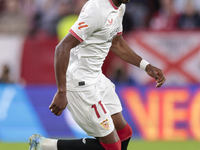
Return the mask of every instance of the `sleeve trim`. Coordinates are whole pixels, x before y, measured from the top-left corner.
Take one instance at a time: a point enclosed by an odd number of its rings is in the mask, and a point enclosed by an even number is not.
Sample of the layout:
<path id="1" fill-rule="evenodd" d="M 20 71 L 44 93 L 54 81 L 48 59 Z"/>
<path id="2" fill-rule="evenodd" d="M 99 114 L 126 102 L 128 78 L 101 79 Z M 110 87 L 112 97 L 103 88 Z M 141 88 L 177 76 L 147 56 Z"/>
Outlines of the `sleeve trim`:
<path id="1" fill-rule="evenodd" d="M 83 42 L 83 39 L 78 36 L 71 28 L 69 31 L 78 41 Z"/>
<path id="2" fill-rule="evenodd" d="M 118 32 L 117 35 L 120 35 L 124 32 Z"/>

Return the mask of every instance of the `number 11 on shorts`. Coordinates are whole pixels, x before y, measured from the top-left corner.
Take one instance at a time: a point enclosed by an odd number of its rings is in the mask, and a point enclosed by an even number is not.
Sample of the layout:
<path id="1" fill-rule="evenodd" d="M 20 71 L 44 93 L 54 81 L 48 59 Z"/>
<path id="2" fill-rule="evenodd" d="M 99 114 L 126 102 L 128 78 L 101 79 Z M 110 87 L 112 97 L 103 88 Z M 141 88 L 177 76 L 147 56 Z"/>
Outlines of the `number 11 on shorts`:
<path id="1" fill-rule="evenodd" d="M 93 107 L 98 118 L 100 118 L 100 115 L 97 109 L 97 107 L 95 103 L 93 106 L 92 104 L 92 109 Z M 105 114 L 107 113 L 101 101 L 98 102 L 98 103 L 101 107 Z"/>

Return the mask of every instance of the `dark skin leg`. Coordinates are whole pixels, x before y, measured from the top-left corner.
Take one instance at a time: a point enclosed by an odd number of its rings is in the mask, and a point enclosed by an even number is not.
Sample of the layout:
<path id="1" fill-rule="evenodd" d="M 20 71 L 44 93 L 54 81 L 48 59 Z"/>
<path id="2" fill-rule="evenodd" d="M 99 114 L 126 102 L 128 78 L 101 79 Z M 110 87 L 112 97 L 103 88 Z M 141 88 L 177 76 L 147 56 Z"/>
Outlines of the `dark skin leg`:
<path id="1" fill-rule="evenodd" d="M 121 112 L 116 114 L 115 114 L 111 116 L 113 120 L 115 127 L 114 131 L 108 135 L 104 137 L 100 137 L 98 138 L 100 142 L 109 144 L 111 143 L 115 143 L 119 141 L 119 138 L 117 132 L 118 131 L 122 129 L 126 126 L 126 122 Z"/>
<path id="2" fill-rule="evenodd" d="M 115 114 L 111 116 L 113 120 L 115 127 L 116 131 L 118 131 L 122 129 L 126 126 L 127 123 L 124 118 L 121 112 L 116 114 Z"/>

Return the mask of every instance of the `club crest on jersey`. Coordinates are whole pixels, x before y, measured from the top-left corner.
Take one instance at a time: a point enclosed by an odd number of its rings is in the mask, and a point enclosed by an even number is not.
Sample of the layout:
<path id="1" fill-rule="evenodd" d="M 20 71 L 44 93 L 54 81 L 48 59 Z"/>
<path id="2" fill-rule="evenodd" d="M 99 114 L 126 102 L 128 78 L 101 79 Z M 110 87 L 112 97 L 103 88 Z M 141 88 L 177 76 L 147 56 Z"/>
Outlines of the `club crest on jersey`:
<path id="1" fill-rule="evenodd" d="M 101 126 L 105 129 L 109 130 L 109 122 L 107 118 L 106 120 L 104 120 L 101 124 Z"/>
<path id="2" fill-rule="evenodd" d="M 89 27 L 88 26 L 85 22 L 81 22 L 77 25 L 79 25 L 78 28 L 80 30 L 83 28 Z"/>

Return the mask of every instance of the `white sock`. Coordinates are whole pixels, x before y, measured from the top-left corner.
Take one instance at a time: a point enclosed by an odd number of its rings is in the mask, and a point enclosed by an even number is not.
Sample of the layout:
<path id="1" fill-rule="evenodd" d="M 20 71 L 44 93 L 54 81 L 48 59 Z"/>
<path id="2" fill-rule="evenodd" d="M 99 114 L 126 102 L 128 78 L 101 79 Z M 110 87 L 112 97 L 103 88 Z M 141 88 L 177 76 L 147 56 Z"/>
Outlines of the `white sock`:
<path id="1" fill-rule="evenodd" d="M 47 137 L 47 139 L 43 141 L 41 146 L 42 148 L 42 150 L 57 150 L 57 141 L 59 140 L 52 139 L 48 139 Z"/>

